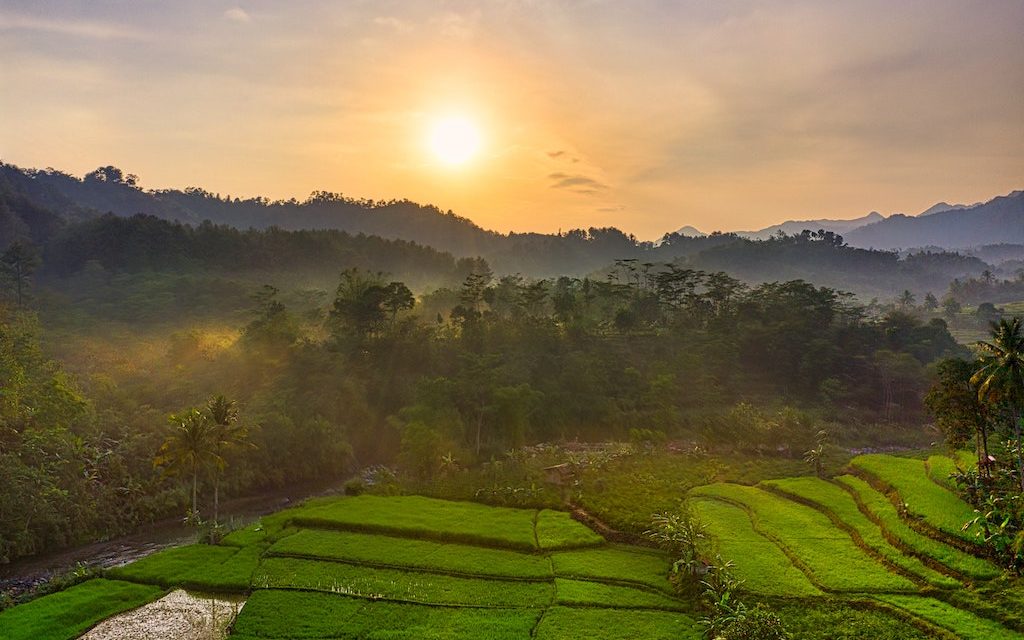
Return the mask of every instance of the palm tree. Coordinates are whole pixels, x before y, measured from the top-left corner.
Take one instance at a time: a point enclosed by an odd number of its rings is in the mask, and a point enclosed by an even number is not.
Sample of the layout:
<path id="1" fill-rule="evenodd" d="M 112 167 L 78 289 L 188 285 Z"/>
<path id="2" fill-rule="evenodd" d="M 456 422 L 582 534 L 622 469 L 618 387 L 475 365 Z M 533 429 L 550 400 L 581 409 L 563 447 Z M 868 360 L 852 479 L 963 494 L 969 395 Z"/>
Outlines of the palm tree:
<path id="1" fill-rule="evenodd" d="M 226 452 L 245 443 L 248 436 L 248 428 L 238 423 L 239 415 L 235 400 L 228 400 L 224 395 L 217 395 L 209 400 L 206 407 L 207 415 L 212 427 L 212 449 L 214 456 L 214 489 L 213 522 L 217 525 L 219 514 L 219 486 L 221 475 L 226 465 Z"/>
<path id="2" fill-rule="evenodd" d="M 153 463 L 157 466 L 166 466 L 171 474 L 191 473 L 192 481 L 190 518 L 198 519 L 198 481 L 201 470 L 217 462 L 219 458 L 215 443 L 215 430 L 207 416 L 194 408 L 179 414 L 171 415 L 169 419 L 174 429 L 162 445 Z"/>
<path id="3" fill-rule="evenodd" d="M 1024 451 L 1022 451 L 1022 435 L 1021 418 L 1024 411 L 1024 336 L 1021 317 L 1015 317 L 1009 320 L 1003 318 L 997 323 L 991 323 L 992 335 L 992 342 L 978 342 L 977 346 L 982 353 L 979 361 L 980 367 L 971 379 L 971 383 L 977 386 L 979 399 L 992 403 L 1004 403 L 1010 409 L 1016 441 L 1018 479 L 1024 492 Z"/>
<path id="4" fill-rule="evenodd" d="M 912 307 L 916 301 L 916 296 L 912 292 L 908 290 L 904 290 L 904 292 L 898 297 L 897 301 L 901 309 L 907 309 Z"/>

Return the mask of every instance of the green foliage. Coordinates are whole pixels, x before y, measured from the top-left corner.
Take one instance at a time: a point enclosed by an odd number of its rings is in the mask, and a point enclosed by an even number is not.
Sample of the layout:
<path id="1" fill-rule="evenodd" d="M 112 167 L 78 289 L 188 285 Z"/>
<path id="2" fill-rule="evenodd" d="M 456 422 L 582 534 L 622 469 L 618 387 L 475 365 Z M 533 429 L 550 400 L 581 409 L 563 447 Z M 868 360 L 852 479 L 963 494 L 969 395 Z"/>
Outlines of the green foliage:
<path id="1" fill-rule="evenodd" d="M 634 583 L 671 593 L 672 587 L 668 580 L 668 576 L 671 566 L 668 556 L 661 552 L 641 548 L 620 545 L 605 548 L 554 552 L 550 555 L 555 575 L 559 577 L 590 579 L 613 582 Z"/>
<path id="2" fill-rule="evenodd" d="M 548 550 L 594 546 L 605 544 L 605 539 L 591 529 L 571 518 L 568 512 L 545 509 L 538 512 L 535 525 L 538 547 L 543 550 Z"/>
<path id="3" fill-rule="evenodd" d="M 382 497 L 371 495 L 363 495 L 348 498 L 319 502 L 284 512 L 296 525 L 335 528 L 357 531 L 388 533 L 438 540 L 446 540 L 527 550 L 537 549 L 534 527 L 534 511 L 493 507 L 473 503 L 445 501 L 417 496 Z"/>
<path id="4" fill-rule="evenodd" d="M 691 507 L 706 524 L 721 557 L 734 559 L 733 571 L 741 581 L 739 590 L 753 594 L 798 597 L 810 597 L 822 595 L 821 591 L 796 567 L 779 547 L 768 538 L 755 531 L 747 513 L 739 506 L 712 499 L 695 497 L 687 500 Z"/>
<path id="5" fill-rule="evenodd" d="M 963 471 L 958 465 L 958 462 L 947 456 L 941 455 L 934 455 L 927 458 L 926 463 L 926 470 L 929 478 L 934 482 L 941 485 L 950 490 L 957 491 L 955 476 Z"/>
<path id="6" fill-rule="evenodd" d="M 110 616 L 145 604 L 160 597 L 164 592 L 161 588 L 98 578 L 40 598 L 0 613 L 0 630 L 5 640 L 73 640 L 98 622 Z"/>
<path id="7" fill-rule="evenodd" d="M 836 592 L 891 591 L 916 591 L 915 585 L 907 579 L 892 573 L 854 544 L 846 532 L 836 528 L 826 516 L 811 508 L 777 496 L 761 489 L 729 484 L 716 484 L 694 490 L 693 495 L 711 497 L 740 504 L 751 513 L 757 531 L 769 537 L 802 563 L 821 586 Z"/>
<path id="8" fill-rule="evenodd" d="M 703 563 L 709 556 L 709 543 L 706 524 L 684 502 L 676 513 L 655 514 L 652 519 L 651 528 L 643 534 L 652 542 L 669 553 L 673 557 L 672 570 L 673 583 L 682 591 L 686 591 L 687 587 L 704 567 Z"/>
<path id="9" fill-rule="evenodd" d="M 956 588 L 962 585 L 959 582 L 930 568 L 917 558 L 906 555 L 887 541 L 881 528 L 861 512 L 853 497 L 839 486 L 830 482 L 816 478 L 793 478 L 789 479 L 765 481 L 764 485 L 780 490 L 788 495 L 807 501 L 825 510 L 843 526 L 848 527 L 854 531 L 862 544 L 876 553 L 885 561 L 927 583 L 938 588 Z"/>
<path id="10" fill-rule="evenodd" d="M 802 640 L 933 640 L 934 635 L 922 630 L 913 624 L 881 608 L 831 599 L 819 599 L 812 602 L 804 601 L 780 600 L 772 603 L 793 637 Z"/>
<path id="11" fill-rule="evenodd" d="M 965 640 L 1008 640 L 1020 638 L 1020 633 L 1007 629 L 999 624 L 950 605 L 937 599 L 917 596 L 897 595 L 875 595 L 875 599 L 911 613 L 953 633 L 958 638 Z"/>
<path id="12" fill-rule="evenodd" d="M 301 531 L 279 541 L 270 548 L 269 555 L 299 556 L 337 560 L 370 565 L 413 568 L 445 573 L 531 579 L 546 579 L 551 577 L 551 567 L 546 558 L 540 555 L 415 539 L 399 538 L 352 532 L 322 531 L 310 529 Z"/>
<path id="13" fill-rule="evenodd" d="M 327 593 L 269 590 L 259 590 L 252 595 L 236 620 L 232 637 L 276 639 L 281 638 L 352 638 L 375 637 L 399 640 L 443 640 L 453 638 L 487 638 L 497 640 L 516 640 L 527 637 L 541 615 L 541 611 L 528 609 L 454 608 L 358 599 Z"/>
<path id="14" fill-rule="evenodd" d="M 744 616 L 726 626 L 718 637 L 724 640 L 789 640 L 792 636 L 786 631 L 778 614 L 761 603 L 755 607 L 745 612 Z"/>
<path id="15" fill-rule="evenodd" d="M 253 573 L 260 561 L 262 549 L 257 546 L 238 548 L 227 546 L 192 545 L 170 549 L 156 553 L 119 568 L 109 570 L 109 575 L 118 579 L 159 585 L 163 587 L 182 587 L 217 592 L 245 592 L 249 590 Z"/>
<path id="16" fill-rule="evenodd" d="M 948 535 L 971 542 L 975 541 L 975 526 L 964 529 L 964 525 L 976 516 L 972 507 L 950 491 L 932 481 L 928 476 L 923 461 L 880 454 L 868 454 L 854 458 L 851 464 L 894 489 L 908 514 L 920 518 L 929 525 Z"/>
<path id="17" fill-rule="evenodd" d="M 872 488 L 866 481 L 855 476 L 845 475 L 835 479 L 849 488 L 872 517 L 881 523 L 883 529 L 916 555 L 934 560 L 958 573 L 971 578 L 982 579 L 989 579 L 999 576 L 1001 570 L 990 562 L 967 553 L 922 534 L 907 525 L 895 507 L 886 496 Z"/>
<path id="18" fill-rule="evenodd" d="M 310 560 L 295 558 L 270 557 L 263 560 L 252 580 L 256 588 L 295 588 L 321 591 L 373 599 L 384 599 L 440 605 L 466 605 L 496 607 L 543 607 L 548 605 L 554 596 L 552 583 L 515 580 L 484 579 L 351 565 L 346 563 Z"/>
<path id="19" fill-rule="evenodd" d="M 718 481 L 745 483 L 755 483 L 763 479 L 806 474 L 809 470 L 799 460 L 737 455 L 717 457 L 701 453 L 685 454 L 659 452 L 648 455 L 621 455 L 601 463 L 587 466 L 582 471 L 580 503 L 590 512 L 617 529 L 639 534 L 649 529 L 652 517 L 656 513 L 667 513 L 676 510 L 687 491 L 694 487 Z"/>
<path id="20" fill-rule="evenodd" d="M 579 606 L 601 606 L 619 608 L 629 608 L 675 610 L 683 609 L 683 603 L 662 593 L 653 592 L 631 587 L 579 580 L 560 578 L 555 578 L 556 599 L 559 604 Z"/>
<path id="21" fill-rule="evenodd" d="M 987 438 L 989 416 L 985 406 L 978 398 L 977 390 L 970 381 L 974 373 L 974 366 L 969 362 L 958 357 L 940 361 L 936 368 L 936 378 L 925 397 L 925 405 L 942 431 L 948 446 L 955 449 L 964 447 L 979 437 Z M 978 451 L 977 455 L 982 455 L 983 451 Z M 979 440 L 978 445 L 984 444 Z"/>
<path id="22" fill-rule="evenodd" d="M 579 638 L 586 638 L 594 640 L 697 640 L 701 636 L 693 620 L 685 614 L 672 612 L 554 607 L 545 612 L 537 628 L 535 637 L 539 640 L 573 640 Z"/>

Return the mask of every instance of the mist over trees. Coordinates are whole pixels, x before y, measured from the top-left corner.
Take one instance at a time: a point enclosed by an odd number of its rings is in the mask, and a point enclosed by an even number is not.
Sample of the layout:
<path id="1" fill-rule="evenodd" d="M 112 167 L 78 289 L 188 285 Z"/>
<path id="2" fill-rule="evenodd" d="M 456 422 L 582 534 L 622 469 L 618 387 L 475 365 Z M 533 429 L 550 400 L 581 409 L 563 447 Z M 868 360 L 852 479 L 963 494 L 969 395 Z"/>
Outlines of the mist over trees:
<path id="1" fill-rule="evenodd" d="M 513 233 L 505 235 L 481 229 L 467 219 L 439 209 L 406 201 L 376 201 L 317 191 L 305 200 L 271 201 L 260 197 L 240 199 L 199 189 L 147 191 L 138 187 L 137 178 L 114 167 L 101 167 L 80 179 L 54 169 L 26 170 L 6 164 L 0 167 L 0 247 L 16 240 L 29 240 L 37 245 L 56 244 L 49 263 L 65 275 L 95 258 L 108 269 L 242 269 L 251 267 L 306 268 L 311 265 L 357 266 L 400 274 L 416 289 L 430 280 L 416 281 L 411 272 L 444 270 L 443 261 L 482 257 L 498 275 L 519 274 L 529 277 L 585 276 L 604 269 L 617 259 L 673 264 L 708 271 L 724 270 L 751 284 L 798 278 L 851 291 L 868 298 L 893 296 L 905 289 L 920 292 L 944 289 L 951 279 L 976 277 L 990 266 L 978 258 L 938 250 L 916 251 L 909 254 L 853 248 L 835 232 L 809 229 L 794 235 L 777 235 L 765 240 L 749 240 L 730 233 L 696 237 L 670 233 L 655 243 L 640 240 L 615 228 L 574 229 L 557 234 Z"/>

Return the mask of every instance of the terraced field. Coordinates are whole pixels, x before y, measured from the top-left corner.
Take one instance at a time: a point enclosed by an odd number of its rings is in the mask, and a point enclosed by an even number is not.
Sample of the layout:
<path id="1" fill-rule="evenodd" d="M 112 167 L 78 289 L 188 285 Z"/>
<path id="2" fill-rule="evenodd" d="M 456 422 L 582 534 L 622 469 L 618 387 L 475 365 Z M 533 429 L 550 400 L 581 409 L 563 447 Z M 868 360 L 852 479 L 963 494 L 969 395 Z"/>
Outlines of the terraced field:
<path id="1" fill-rule="evenodd" d="M 328 639 L 500 639 L 695 640 L 702 635 L 690 603 L 677 599 L 668 580 L 670 558 L 656 550 L 608 542 L 564 512 L 500 508 L 414 496 L 394 497 L 361 496 L 315 500 L 264 518 L 261 522 L 230 534 L 220 546 L 191 545 L 158 553 L 79 585 L 0 613 L 0 637 L 4 640 L 73 640 L 103 620 L 131 610 L 132 624 L 145 629 L 145 612 L 154 608 L 173 618 L 162 603 L 188 599 L 177 588 L 217 594 L 238 616 L 228 627 L 230 638 L 243 640 Z M 802 477 L 769 480 L 755 486 L 721 483 L 698 486 L 685 497 L 714 540 L 716 552 L 733 561 L 747 599 L 770 601 L 793 622 L 794 638 L 938 638 L 993 639 L 1024 638 L 1023 589 L 1004 578 L 999 568 L 980 556 L 971 536 L 953 526 L 970 508 L 953 493 L 948 476 L 958 462 L 938 455 L 922 460 L 872 455 L 855 458 L 848 474 L 829 479 Z M 854 619 L 859 635 L 845 635 L 842 631 Z"/>
<path id="2" fill-rule="evenodd" d="M 724 558 L 732 558 L 744 591 L 765 596 L 805 596 L 830 594 L 858 607 L 879 607 L 910 622 L 930 637 L 977 639 L 1024 638 L 1021 615 L 1015 606 L 994 604 L 978 594 L 987 581 L 1002 575 L 999 568 L 979 555 L 973 531 L 961 531 L 961 525 L 973 516 L 973 510 L 953 492 L 949 474 L 971 457 L 932 456 L 926 461 L 875 454 L 856 457 L 850 466 L 854 474 L 830 479 L 803 477 L 764 481 L 755 487 L 723 483 L 697 487 L 688 494 L 691 507 L 706 522 Z"/>
<path id="3" fill-rule="evenodd" d="M 317 501 L 272 515 L 259 524 L 233 533 L 219 546 L 194 545 L 164 551 L 108 573 L 117 580 L 99 579 L 0 613 L 0 638 L 7 640 L 72 640 L 108 616 L 152 602 L 176 587 L 248 597 L 231 627 L 230 637 L 246 640 L 373 638 L 446 639 L 473 638 L 557 640 L 582 637 L 612 640 L 699 639 L 700 632 L 685 603 L 675 598 L 668 582 L 669 558 L 651 549 L 611 544 L 564 512 L 496 508 L 427 498 L 362 496 Z M 75 615 L 54 615 L 70 606 Z"/>

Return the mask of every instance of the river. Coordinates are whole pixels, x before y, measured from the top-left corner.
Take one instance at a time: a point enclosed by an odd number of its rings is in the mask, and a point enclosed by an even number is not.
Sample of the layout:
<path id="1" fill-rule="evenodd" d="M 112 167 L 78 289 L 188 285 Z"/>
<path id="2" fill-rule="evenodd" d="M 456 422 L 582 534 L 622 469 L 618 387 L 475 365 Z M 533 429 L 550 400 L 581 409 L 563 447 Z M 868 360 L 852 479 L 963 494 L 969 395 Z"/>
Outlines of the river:
<path id="1" fill-rule="evenodd" d="M 140 528 L 132 534 L 108 540 L 60 550 L 18 560 L 6 565 L 0 565 L 0 592 L 8 591 L 15 597 L 54 576 L 71 571 L 79 564 L 94 568 L 109 568 L 123 565 L 165 548 L 193 543 L 197 540 L 195 530 L 184 525 L 181 518 L 169 518 Z M 337 493 L 341 483 L 326 485 L 307 485 L 280 491 L 224 501 L 221 506 L 222 520 L 232 528 L 238 528 L 253 522 L 261 516 L 282 509 L 308 497 Z"/>

